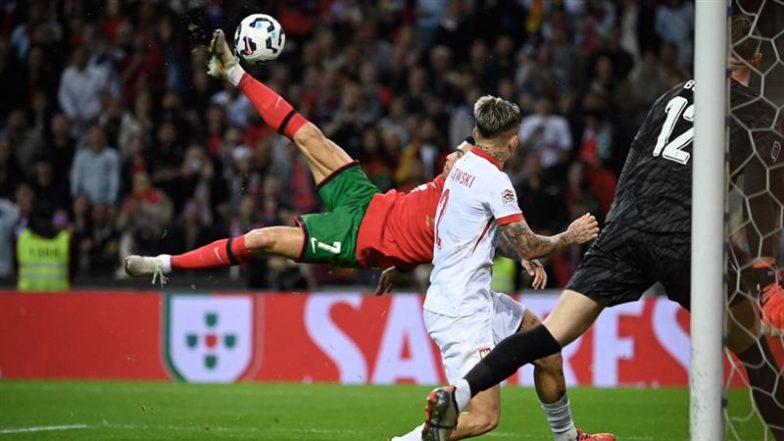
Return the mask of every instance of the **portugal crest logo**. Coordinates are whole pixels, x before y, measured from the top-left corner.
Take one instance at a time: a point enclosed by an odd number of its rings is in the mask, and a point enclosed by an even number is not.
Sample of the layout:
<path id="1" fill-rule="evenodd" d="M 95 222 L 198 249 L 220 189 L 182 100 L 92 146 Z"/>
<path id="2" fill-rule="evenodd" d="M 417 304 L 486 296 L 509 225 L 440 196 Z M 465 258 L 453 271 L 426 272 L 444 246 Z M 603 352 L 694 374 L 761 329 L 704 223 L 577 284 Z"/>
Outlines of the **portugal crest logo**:
<path id="1" fill-rule="evenodd" d="M 171 294 L 166 296 L 164 339 L 167 364 L 172 374 L 181 379 L 191 382 L 233 382 L 248 377 L 254 364 L 255 347 L 260 340 L 256 333 L 256 316 L 253 296 L 220 296 Z"/>

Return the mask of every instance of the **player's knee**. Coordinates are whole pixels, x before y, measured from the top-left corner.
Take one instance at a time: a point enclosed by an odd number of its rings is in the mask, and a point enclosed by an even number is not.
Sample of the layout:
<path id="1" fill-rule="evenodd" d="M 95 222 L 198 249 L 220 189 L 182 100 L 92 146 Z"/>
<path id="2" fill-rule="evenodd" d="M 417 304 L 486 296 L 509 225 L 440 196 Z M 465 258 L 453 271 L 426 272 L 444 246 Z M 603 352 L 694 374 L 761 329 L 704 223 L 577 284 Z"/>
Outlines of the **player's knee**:
<path id="1" fill-rule="evenodd" d="M 562 357 L 560 352 L 537 360 L 536 359 L 533 363 L 535 366 L 550 372 L 560 372 L 563 368 L 563 362 Z"/>
<path id="2" fill-rule="evenodd" d="M 262 251 L 270 249 L 274 247 L 276 238 L 271 232 L 263 228 L 257 228 L 245 234 L 245 243 L 247 248 L 253 251 Z"/>

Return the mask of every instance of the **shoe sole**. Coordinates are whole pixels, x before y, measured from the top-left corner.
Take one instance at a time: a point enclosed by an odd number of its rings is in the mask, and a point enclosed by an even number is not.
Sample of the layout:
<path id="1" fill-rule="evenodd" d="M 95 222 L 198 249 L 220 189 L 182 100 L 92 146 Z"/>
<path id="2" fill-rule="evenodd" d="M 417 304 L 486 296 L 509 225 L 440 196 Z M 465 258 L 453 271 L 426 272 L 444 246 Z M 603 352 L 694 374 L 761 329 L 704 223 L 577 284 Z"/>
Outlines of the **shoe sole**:
<path id="1" fill-rule="evenodd" d="M 441 389 L 434 389 L 428 396 L 425 411 L 425 423 L 422 432 L 422 437 L 423 441 L 447 441 L 440 439 L 438 434 L 436 431 L 439 429 L 443 429 L 443 427 L 433 427 L 431 424 L 431 418 L 435 412 L 439 400 L 438 393 Z M 452 428 L 453 431 L 456 426 L 456 423 Z M 435 431 L 431 431 L 431 429 L 435 429 Z"/>

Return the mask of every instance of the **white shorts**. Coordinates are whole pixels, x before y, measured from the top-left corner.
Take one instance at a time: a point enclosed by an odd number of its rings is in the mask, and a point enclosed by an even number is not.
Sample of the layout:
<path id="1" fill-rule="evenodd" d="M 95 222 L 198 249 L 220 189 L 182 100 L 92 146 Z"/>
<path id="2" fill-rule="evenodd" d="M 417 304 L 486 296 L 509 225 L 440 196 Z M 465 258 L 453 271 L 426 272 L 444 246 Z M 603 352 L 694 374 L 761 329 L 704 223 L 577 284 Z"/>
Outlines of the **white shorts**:
<path id="1" fill-rule="evenodd" d="M 525 310 L 524 306 L 505 294 L 492 293 L 493 299 L 493 310 L 488 312 L 483 311 L 470 316 L 456 317 L 451 317 L 425 310 L 423 314 L 425 326 L 430 336 L 440 349 L 447 378 L 450 384 L 454 384 L 473 368 L 484 356 L 492 350 L 497 343 L 519 330 Z"/>

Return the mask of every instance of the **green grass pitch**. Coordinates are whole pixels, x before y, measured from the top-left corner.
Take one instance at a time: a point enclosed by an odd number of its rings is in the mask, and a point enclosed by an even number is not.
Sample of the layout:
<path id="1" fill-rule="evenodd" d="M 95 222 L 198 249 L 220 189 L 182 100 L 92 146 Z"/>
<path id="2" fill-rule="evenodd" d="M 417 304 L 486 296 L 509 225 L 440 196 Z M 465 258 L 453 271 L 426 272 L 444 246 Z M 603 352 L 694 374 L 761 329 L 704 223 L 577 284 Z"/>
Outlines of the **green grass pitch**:
<path id="1" fill-rule="evenodd" d="M 359 386 L 280 384 L 197 385 L 184 383 L 112 382 L 0 381 L 0 440 L 249 440 L 292 441 L 313 440 L 334 441 L 385 440 L 388 436 L 404 433 L 420 422 L 426 394 L 430 388 L 414 386 Z M 591 431 L 614 431 L 620 440 L 675 441 L 688 439 L 688 394 L 686 389 L 598 389 L 574 388 L 569 391 L 576 423 Z M 510 387 L 503 390 L 501 426 L 485 438 L 517 440 L 552 440 L 550 433 L 533 389 Z M 743 440 L 765 440 L 757 418 L 753 416 L 747 422 L 737 421 L 732 426 L 741 431 Z M 737 390 L 730 394 L 731 414 L 739 416 L 750 414 L 747 391 Z"/>

